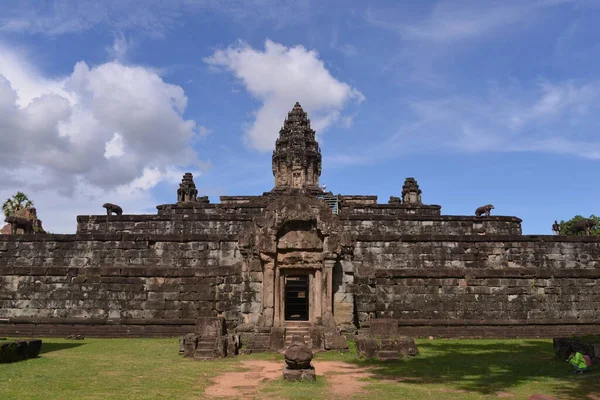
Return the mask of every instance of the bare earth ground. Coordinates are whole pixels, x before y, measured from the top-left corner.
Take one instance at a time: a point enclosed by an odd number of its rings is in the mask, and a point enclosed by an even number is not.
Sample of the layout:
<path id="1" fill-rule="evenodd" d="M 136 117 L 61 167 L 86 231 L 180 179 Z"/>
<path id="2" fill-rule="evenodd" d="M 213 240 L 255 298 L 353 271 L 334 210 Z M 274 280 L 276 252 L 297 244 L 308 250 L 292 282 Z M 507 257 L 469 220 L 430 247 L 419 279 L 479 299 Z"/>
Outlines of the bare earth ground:
<path id="1" fill-rule="evenodd" d="M 242 367 L 249 370 L 241 372 L 227 372 L 214 379 L 213 384 L 206 389 L 205 395 L 214 398 L 251 398 L 256 394 L 260 384 L 267 381 L 282 378 L 284 363 L 271 361 L 253 360 L 242 362 Z M 373 376 L 366 367 L 358 367 L 344 362 L 326 361 L 312 361 L 318 376 L 326 376 L 331 396 L 346 398 L 361 391 L 362 387 L 368 383 L 361 379 Z"/>

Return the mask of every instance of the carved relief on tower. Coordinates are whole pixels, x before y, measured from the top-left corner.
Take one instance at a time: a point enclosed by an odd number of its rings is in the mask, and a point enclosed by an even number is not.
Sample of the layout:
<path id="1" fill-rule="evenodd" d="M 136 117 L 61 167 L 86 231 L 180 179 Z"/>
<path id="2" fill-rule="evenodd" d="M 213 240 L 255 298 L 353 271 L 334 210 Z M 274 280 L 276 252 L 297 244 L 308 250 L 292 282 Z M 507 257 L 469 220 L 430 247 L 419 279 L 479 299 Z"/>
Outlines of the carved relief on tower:
<path id="1" fill-rule="evenodd" d="M 296 168 L 292 173 L 292 187 L 295 188 L 302 188 L 304 180 L 302 171 L 298 168 Z"/>

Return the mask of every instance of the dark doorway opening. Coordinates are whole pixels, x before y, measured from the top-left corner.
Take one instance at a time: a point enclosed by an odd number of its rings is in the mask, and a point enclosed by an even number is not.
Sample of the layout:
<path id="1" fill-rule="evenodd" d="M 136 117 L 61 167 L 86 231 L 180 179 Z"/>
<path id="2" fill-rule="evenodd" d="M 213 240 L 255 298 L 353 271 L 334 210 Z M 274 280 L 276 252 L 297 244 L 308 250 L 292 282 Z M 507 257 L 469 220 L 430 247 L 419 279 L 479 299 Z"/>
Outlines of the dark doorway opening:
<path id="1" fill-rule="evenodd" d="M 300 276 L 285 276 L 285 320 L 294 321 L 308 321 L 309 315 L 309 294 L 308 275 L 304 275 Z"/>

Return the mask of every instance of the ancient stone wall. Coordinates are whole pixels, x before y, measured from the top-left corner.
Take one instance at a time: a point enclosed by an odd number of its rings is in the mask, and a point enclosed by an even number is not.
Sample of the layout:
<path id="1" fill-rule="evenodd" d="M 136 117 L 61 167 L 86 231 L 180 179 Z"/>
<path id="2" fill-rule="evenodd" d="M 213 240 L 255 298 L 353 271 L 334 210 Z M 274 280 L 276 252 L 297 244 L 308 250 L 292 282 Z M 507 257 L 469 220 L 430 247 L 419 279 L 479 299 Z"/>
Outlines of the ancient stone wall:
<path id="1" fill-rule="evenodd" d="M 9 323 L 0 323 L 0 334 L 78 334 L 105 336 L 162 336 L 186 333 L 192 329 L 196 317 L 223 315 L 230 328 L 241 322 L 255 322 L 262 309 L 263 269 L 260 259 L 246 259 L 239 253 L 240 234 L 266 206 L 251 201 L 238 203 L 236 198 L 230 205 L 176 205 L 159 207 L 159 215 L 89 216 L 78 217 L 78 235 L 0 235 L 0 318 L 9 318 Z M 360 328 L 367 328 L 372 318 L 396 318 L 402 331 L 411 335 L 483 336 L 548 336 L 597 331 L 600 327 L 600 238 L 553 236 L 521 236 L 519 218 L 494 216 L 487 218 L 467 217 L 357 214 L 341 213 L 341 229 L 356 240 L 350 255 L 334 265 L 332 275 L 334 316 L 338 324 L 347 324 L 353 312 Z M 284 234 L 279 245 L 285 247 L 287 240 L 304 243 L 295 230 Z"/>
<path id="2" fill-rule="evenodd" d="M 79 216 L 77 230 L 78 234 L 115 234 L 126 233 L 146 235 L 179 234 L 177 235 L 198 234 L 221 235 L 234 234 L 243 230 L 244 226 L 252 221 L 252 215 L 212 215 L 192 214 L 188 215 L 175 217 L 160 215 L 134 215 L 112 216 Z"/>
<path id="3" fill-rule="evenodd" d="M 194 234 L 227 235 L 238 233 L 258 214 L 263 210 L 264 205 L 257 203 L 248 203 L 245 196 L 228 197 L 229 204 L 207 204 L 189 203 L 158 206 L 158 215 L 132 215 L 112 216 L 102 215 L 77 216 L 77 234 L 111 234 L 128 233 L 157 235 L 166 234 Z"/>
<path id="4" fill-rule="evenodd" d="M 241 318 L 240 307 L 242 297 L 253 297 L 252 290 L 257 288 L 242 284 L 240 255 L 236 248 L 237 237 L 224 235 L 123 235 L 110 234 L 106 235 L 52 235 L 0 236 L 0 318 L 8 318 L 10 323 L 0 324 L 0 332 L 5 335 L 82 333 L 99 336 L 159 336 L 181 334 L 193 330 L 196 317 L 222 315 L 228 320 L 237 322 Z"/>
<path id="5" fill-rule="evenodd" d="M 354 289 L 359 322 L 366 327 L 371 318 L 393 318 L 398 320 L 404 333 L 420 335 L 439 334 L 453 336 L 546 336 L 597 331 L 600 327 L 600 238 L 537 236 L 474 236 L 470 237 L 434 236 L 427 239 L 418 236 L 362 235 L 357 242 L 354 255 L 355 279 Z"/>
<path id="6" fill-rule="evenodd" d="M 395 215 L 349 214 L 341 214 L 340 218 L 345 228 L 350 232 L 356 235 L 389 234 L 422 235 L 521 235 L 521 219 L 513 217 L 499 217 L 480 218 L 465 216 L 429 216 Z"/>

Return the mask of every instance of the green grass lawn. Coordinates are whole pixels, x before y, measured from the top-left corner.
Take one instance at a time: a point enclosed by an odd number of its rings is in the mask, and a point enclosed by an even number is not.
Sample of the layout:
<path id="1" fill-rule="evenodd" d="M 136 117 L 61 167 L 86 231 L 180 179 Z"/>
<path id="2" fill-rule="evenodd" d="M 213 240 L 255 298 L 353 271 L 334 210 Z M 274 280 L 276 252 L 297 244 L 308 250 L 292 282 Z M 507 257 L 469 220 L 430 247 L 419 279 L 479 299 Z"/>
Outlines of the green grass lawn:
<path id="1" fill-rule="evenodd" d="M 421 356 L 396 362 L 378 362 L 359 360 L 354 353 L 319 353 L 315 360 L 335 360 L 370 367 L 377 377 L 368 379 L 363 393 L 356 394 L 355 399 L 472 399 L 499 398 L 498 394 L 516 399 L 526 399 L 533 393 L 552 395 L 560 399 L 595 399 L 594 394 L 600 398 L 600 365 L 583 376 L 573 376 L 566 361 L 553 359 L 552 340 L 418 340 Z M 210 378 L 227 371 L 240 370 L 239 360 L 253 359 L 282 360 L 279 354 L 262 354 L 205 362 L 187 359 L 177 355 L 177 339 L 86 339 L 82 341 L 71 341 L 59 339 L 43 339 L 42 352 L 38 358 L 10 364 L 0 364 L 0 399 L 201 399 L 205 388 L 210 384 Z M 319 377 L 317 384 L 294 384 L 278 380 L 262 384 L 256 397 L 301 399 L 327 398 L 328 377 Z"/>

